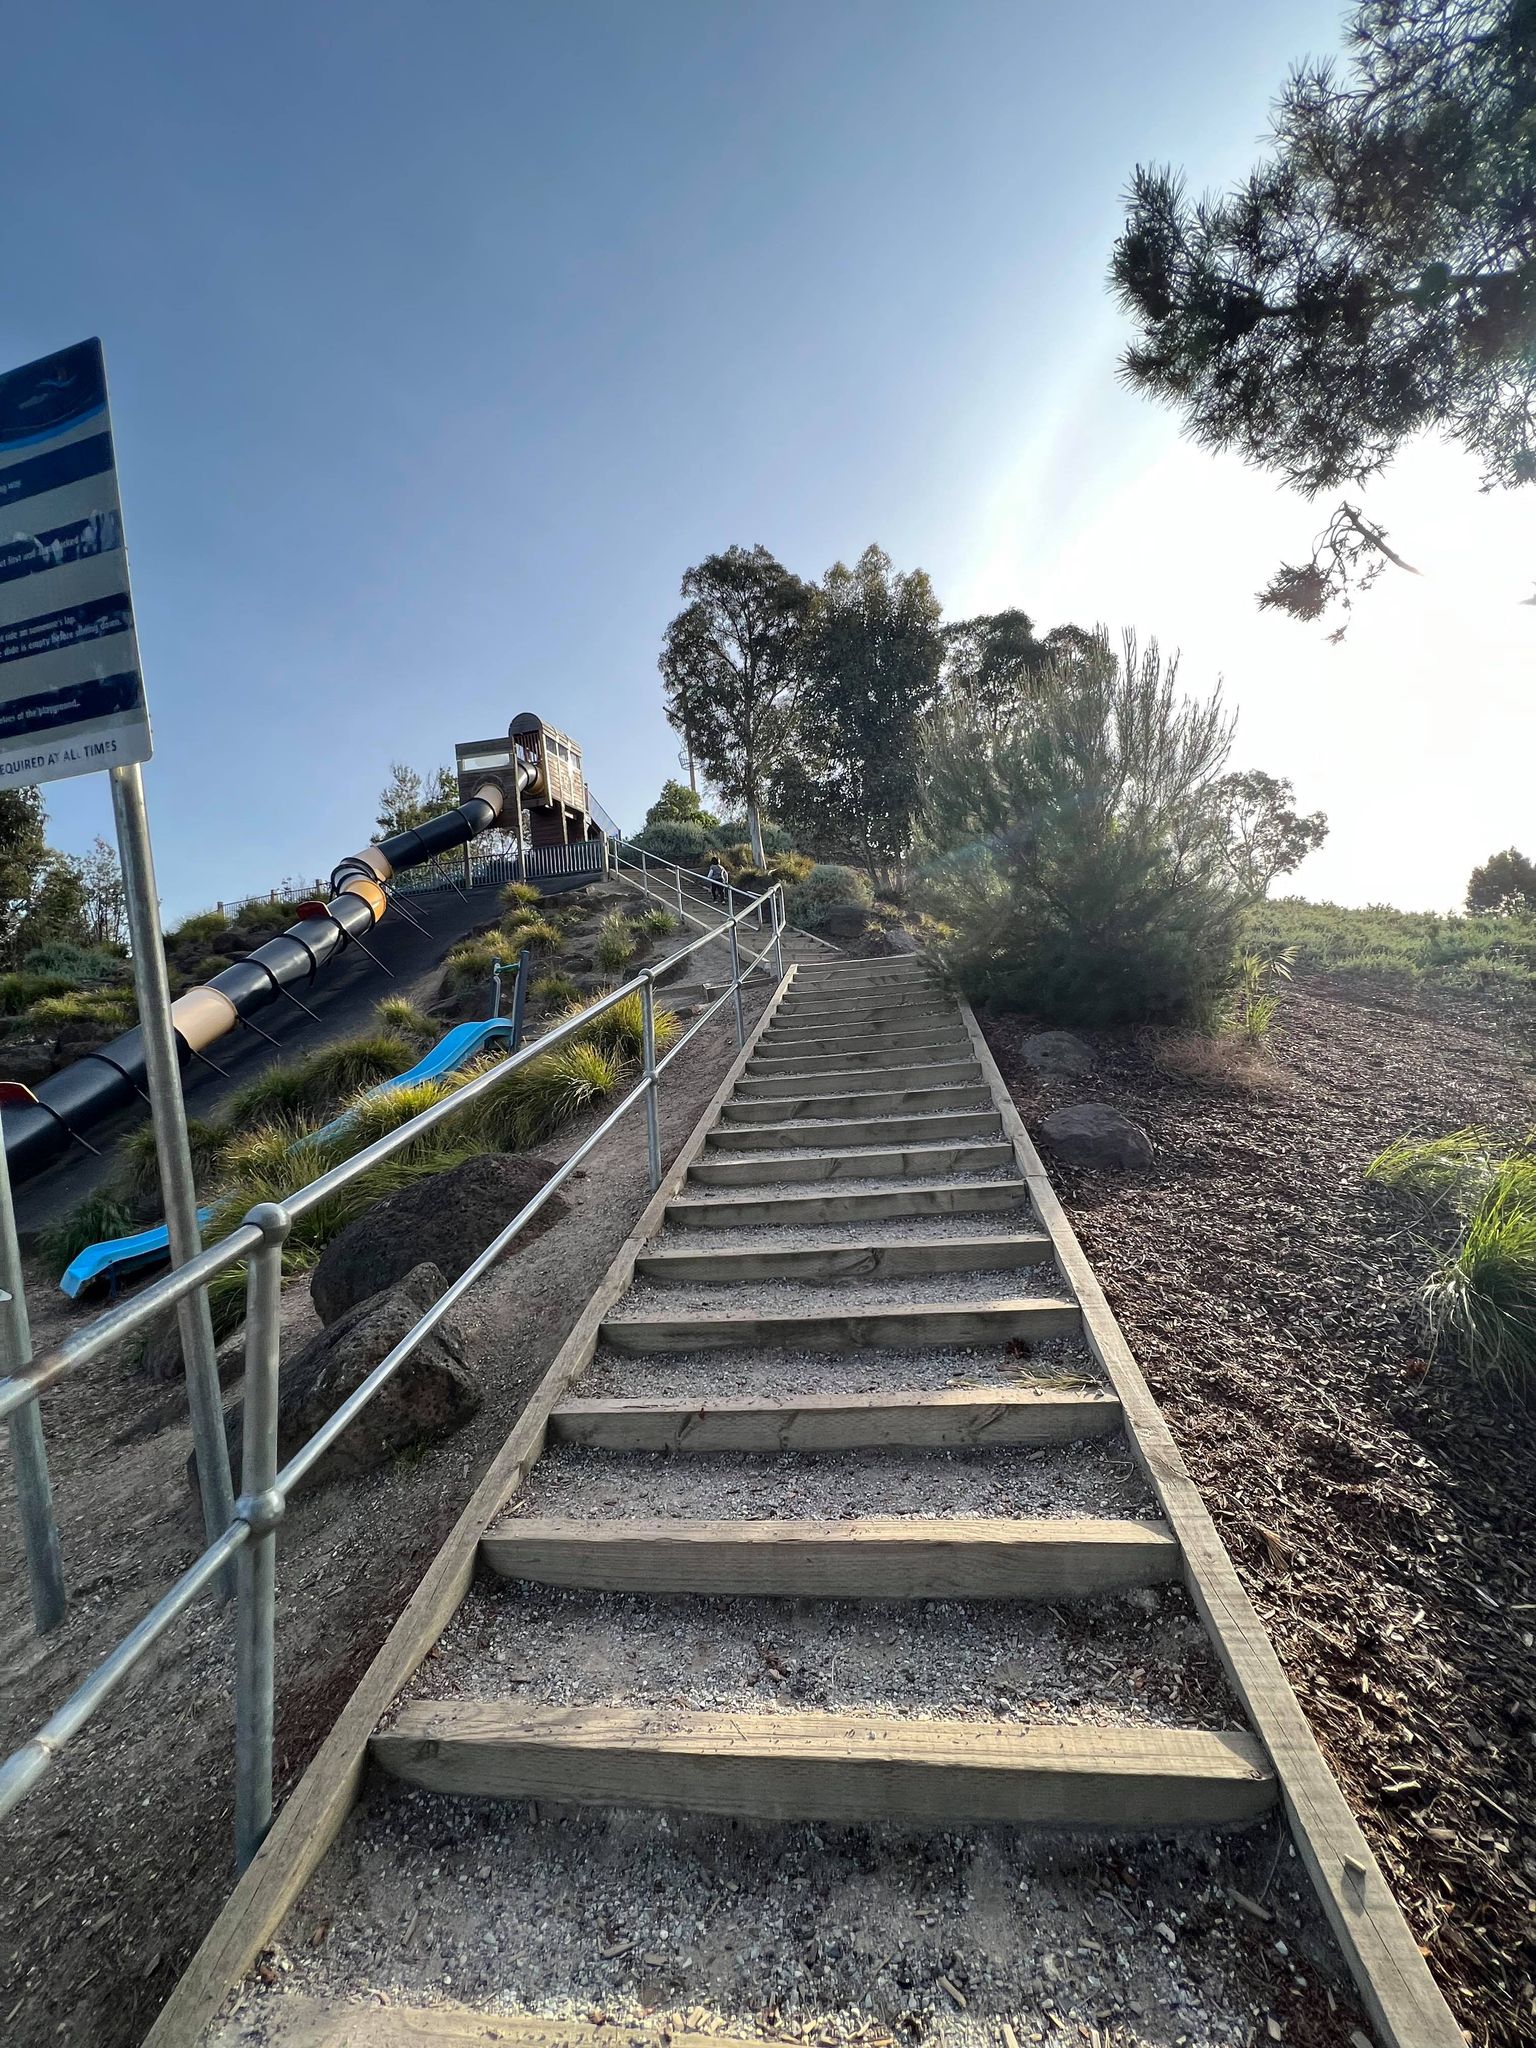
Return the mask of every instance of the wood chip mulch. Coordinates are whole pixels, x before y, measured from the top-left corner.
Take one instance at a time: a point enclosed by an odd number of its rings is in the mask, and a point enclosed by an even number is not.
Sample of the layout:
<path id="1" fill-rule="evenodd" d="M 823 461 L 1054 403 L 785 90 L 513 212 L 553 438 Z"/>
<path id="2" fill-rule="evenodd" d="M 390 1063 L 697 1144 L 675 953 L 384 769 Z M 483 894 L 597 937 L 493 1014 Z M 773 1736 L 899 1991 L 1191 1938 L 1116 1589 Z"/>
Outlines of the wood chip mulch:
<path id="1" fill-rule="evenodd" d="M 985 1032 L 1027 1124 L 1067 1102 L 1104 1101 L 1144 1126 L 1157 1149 L 1154 1167 L 1142 1176 L 1073 1169 L 1045 1154 L 1060 1193 L 1317 1734 L 1469 2039 L 1483 2048 L 1530 2048 L 1536 2026 L 1536 1426 L 1465 1386 L 1453 1362 L 1426 1359 L 1414 1302 L 1427 1262 L 1401 1206 L 1362 1182 L 1366 1163 L 1392 1139 L 1480 1123 L 1514 1136 L 1531 1126 L 1531 1019 L 1478 997 L 1318 976 L 1288 990 L 1267 1060 L 1275 1080 L 1257 1087 L 1172 1077 L 1158 1034 L 1085 1034 L 1101 1061 L 1087 1079 L 1041 1081 L 1018 1050 L 1035 1024 L 1015 1016 L 983 1018 Z"/>

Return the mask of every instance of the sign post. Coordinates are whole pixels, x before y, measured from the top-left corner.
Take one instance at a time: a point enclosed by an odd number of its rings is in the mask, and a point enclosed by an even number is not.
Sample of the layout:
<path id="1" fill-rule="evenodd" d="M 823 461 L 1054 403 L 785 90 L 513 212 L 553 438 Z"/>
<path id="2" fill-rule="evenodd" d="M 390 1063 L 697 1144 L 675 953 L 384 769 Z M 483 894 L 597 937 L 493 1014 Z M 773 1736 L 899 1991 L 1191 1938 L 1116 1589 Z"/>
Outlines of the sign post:
<path id="1" fill-rule="evenodd" d="M 153 752 L 133 615 L 101 344 L 93 338 L 0 376 L 0 671 L 0 789 L 109 770 L 129 920 L 133 972 L 171 1256 L 180 1265 L 202 1248 L 140 769 Z M 205 1528 L 211 1541 L 232 1518 L 232 1492 L 207 1292 L 201 1290 L 178 1308 Z M 44 1560 L 32 1554 L 35 1511 L 48 1499 L 40 1429 L 12 1426 L 19 1487 L 27 1464 L 24 1516 L 34 1588 Z M 26 1326 L 24 1302 L 8 1312 L 12 1369 Z M 46 1524 L 56 1554 L 57 1536 L 49 1504 Z"/>

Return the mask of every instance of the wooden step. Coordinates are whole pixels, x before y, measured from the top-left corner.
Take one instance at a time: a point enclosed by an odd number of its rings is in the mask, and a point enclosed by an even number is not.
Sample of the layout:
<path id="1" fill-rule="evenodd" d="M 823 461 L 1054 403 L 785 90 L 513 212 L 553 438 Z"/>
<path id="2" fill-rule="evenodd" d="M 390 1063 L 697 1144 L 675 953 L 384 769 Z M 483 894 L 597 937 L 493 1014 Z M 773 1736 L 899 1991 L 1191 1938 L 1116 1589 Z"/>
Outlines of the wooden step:
<path id="1" fill-rule="evenodd" d="M 883 1010 L 874 1006 L 857 1006 L 844 1013 L 832 1015 L 782 1010 L 777 1012 L 765 1036 L 772 1040 L 795 1040 L 811 1037 L 834 1037 L 858 1032 L 882 1036 L 900 1032 L 931 1031 L 959 1023 L 958 1014 L 952 1004 L 919 1006 L 903 1003 L 887 1005 Z"/>
<path id="2" fill-rule="evenodd" d="M 758 1159 L 698 1161 L 688 1168 L 688 1182 L 702 1185 L 729 1186 L 808 1182 L 849 1178 L 897 1177 L 1006 1168 L 1013 1160 L 1012 1146 L 1002 1139 L 992 1143 L 980 1142 L 872 1149 L 797 1158 L 773 1157 Z"/>
<path id="3" fill-rule="evenodd" d="M 1179 1573 L 1179 1547 L 1163 1523 L 1112 1519 L 1058 1519 L 875 1517 L 836 1521 L 543 1518 L 531 1516 L 506 1520 L 481 1538 L 481 1556 L 491 1569 L 508 1578 L 593 1590 L 705 1595 L 874 1599 L 1004 1599 L 1085 1597 L 1170 1581 Z"/>
<path id="4" fill-rule="evenodd" d="M 967 1388 L 918 1393 L 799 1395 L 788 1401 L 746 1398 L 721 1399 L 705 1405 L 632 1399 L 572 1401 L 552 1411 L 549 1430 L 555 1440 L 615 1452 L 841 1452 L 880 1448 L 940 1449 L 973 1446 L 1059 1444 L 1112 1434 L 1121 1427 L 1120 1403 L 1111 1396 L 1008 1388 Z"/>
<path id="5" fill-rule="evenodd" d="M 436 2004 L 424 2007 L 390 2001 L 384 2006 L 315 1999 L 285 1989 L 279 2001 L 264 2006 L 258 2028 L 263 2048 L 764 2048 L 764 2039 L 717 2032 L 693 2032 L 662 2025 L 602 2025 L 563 2018 L 549 2018 Z M 208 2048 L 233 2048 L 233 2043 L 249 2044 L 256 2036 L 238 2019 L 208 2042 Z"/>
<path id="6" fill-rule="evenodd" d="M 955 1185 L 920 1186 L 805 1196 L 788 1195 L 716 1200 L 675 1200 L 666 1206 L 667 1224 L 686 1229 L 773 1226 L 787 1228 L 934 1215 L 978 1214 L 1031 1208 L 1028 1186 L 1021 1178 Z"/>
<path id="7" fill-rule="evenodd" d="M 1065 1299 L 1020 1297 L 1001 1301 L 773 1314 L 749 1310 L 670 1317 L 607 1317 L 600 1326 L 604 1343 L 630 1353 L 680 1353 L 746 1346 L 824 1351 L 1004 1344 L 1016 1339 L 1034 1342 L 1081 1332 L 1081 1318 L 1077 1303 Z"/>
<path id="8" fill-rule="evenodd" d="M 819 1118 L 866 1117 L 901 1114 L 917 1115 L 969 1108 L 985 1093 L 982 1083 L 946 1087 L 881 1090 L 828 1096 L 749 1098 L 735 1097 L 723 1107 L 723 1120 L 732 1125 L 768 1123 Z"/>
<path id="9" fill-rule="evenodd" d="M 929 994 L 904 989 L 894 993 L 876 989 L 862 996 L 823 997 L 817 996 L 797 996 L 791 991 L 775 1013 L 774 1024 L 816 1022 L 839 1023 L 864 1019 L 887 1021 L 895 1017 L 919 1014 L 956 1014 L 953 1000 L 937 988 Z"/>
<path id="10" fill-rule="evenodd" d="M 1273 1808 L 1277 1786 L 1261 1747 L 1246 1732 L 1050 1723 L 1038 1726 L 824 1714 L 714 1714 L 622 1708 L 538 1708 L 494 1700 L 410 1702 L 370 1747 L 383 1770 L 413 1785 L 446 1794 L 679 1810 L 779 1821 L 888 1822 L 944 1828 L 992 1822 L 1057 1827 L 1104 1826 L 1144 1829 L 1252 1820 Z"/>
<path id="11" fill-rule="evenodd" d="M 918 1064 L 872 1074 L 862 1069 L 817 1068 L 803 1074 L 764 1073 L 748 1068 L 736 1085 L 734 1101 L 754 1101 L 780 1096 L 805 1100 L 820 1095 L 838 1095 L 872 1088 L 907 1089 L 944 1085 L 964 1085 L 970 1088 L 984 1088 L 978 1062 L 972 1057 Z"/>
<path id="12" fill-rule="evenodd" d="M 862 1029 L 851 1035 L 766 1036 L 760 1043 L 753 1061 L 819 1060 L 824 1057 L 878 1053 L 902 1053 L 914 1048 L 942 1046 L 953 1055 L 966 1051 L 969 1043 L 956 1025 L 953 1033 L 938 1026 L 926 1029 L 901 1030 L 873 1033 Z"/>
<path id="13" fill-rule="evenodd" d="M 1000 1135 L 1001 1123 L 997 1110 L 987 1110 L 781 1125 L 718 1124 L 707 1136 L 706 1145 L 708 1150 L 769 1151 L 841 1145 L 851 1146 L 916 1143 L 932 1140 Z"/>
<path id="14" fill-rule="evenodd" d="M 1030 1231 L 1008 1236 L 951 1237 L 890 1243 L 839 1244 L 805 1248 L 752 1247 L 743 1249 L 640 1253 L 635 1268 L 640 1277 L 663 1282 L 721 1284 L 756 1279 L 825 1280 L 907 1276 L 931 1273 L 1000 1270 L 1051 1262 L 1052 1242 L 1044 1232 Z"/>
<path id="15" fill-rule="evenodd" d="M 963 1056 L 968 1041 L 948 1037 L 941 1041 L 928 1041 L 885 1048 L 851 1048 L 840 1044 L 803 1048 L 787 1054 L 754 1053 L 746 1073 L 755 1078 L 779 1074 L 815 1072 L 841 1068 L 864 1070 L 879 1068 L 905 1068 L 955 1060 Z"/>

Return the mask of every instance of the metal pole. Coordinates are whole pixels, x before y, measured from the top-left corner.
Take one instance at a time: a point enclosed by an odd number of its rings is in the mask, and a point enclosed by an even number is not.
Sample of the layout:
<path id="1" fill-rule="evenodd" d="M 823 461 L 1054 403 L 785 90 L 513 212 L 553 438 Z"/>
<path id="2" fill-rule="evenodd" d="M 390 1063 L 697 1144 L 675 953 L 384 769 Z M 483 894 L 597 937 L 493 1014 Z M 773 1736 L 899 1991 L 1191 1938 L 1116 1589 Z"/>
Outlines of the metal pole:
<path id="1" fill-rule="evenodd" d="M 520 790 L 515 795 L 516 845 L 517 880 L 527 882 L 526 852 L 523 827 L 523 810 Z"/>
<path id="2" fill-rule="evenodd" d="M 519 955 L 515 978 L 512 1014 L 511 1049 L 515 1051 L 521 1046 L 523 1032 L 526 998 L 531 968 L 531 949 L 524 947 Z"/>
<path id="3" fill-rule="evenodd" d="M 470 842 L 466 841 L 462 848 L 462 859 L 463 889 L 467 894 L 473 885 L 470 846 Z"/>
<path id="4" fill-rule="evenodd" d="M 274 1726 L 275 1534 L 285 1503 L 276 1490 L 278 1449 L 279 1323 L 283 1246 L 289 1227 L 288 1213 L 277 1204 L 262 1204 L 245 1219 L 263 1231 L 264 1242 L 251 1254 L 248 1265 L 241 1496 L 233 1511 L 253 1532 L 237 1560 L 235 1857 L 237 1874 L 243 1872 L 258 1850 L 271 1824 Z"/>
<path id="5" fill-rule="evenodd" d="M 503 964 L 499 959 L 493 960 L 490 1018 L 499 1020 L 501 1013 L 501 984 Z"/>
<path id="6" fill-rule="evenodd" d="M 142 775 L 138 763 L 109 770 L 132 955 L 132 966 L 172 1265 L 182 1265 L 201 1251 L 195 1188 L 175 1040 Z M 187 1385 L 206 1540 L 211 1543 L 229 1527 L 233 1499 L 211 1317 L 206 1290 L 201 1289 L 178 1304 L 177 1313 Z"/>
<path id="7" fill-rule="evenodd" d="M 681 867 L 677 867 L 675 871 L 676 879 L 676 892 L 677 912 L 680 929 L 686 929 L 686 922 L 683 905 L 684 901 Z"/>
<path id="8" fill-rule="evenodd" d="M 650 895 L 650 888 L 648 870 L 648 862 L 646 850 L 642 847 L 640 851 L 640 862 L 643 892 Z"/>
<path id="9" fill-rule="evenodd" d="M 782 980 L 784 972 L 782 938 L 784 923 L 784 898 L 782 885 L 775 892 L 772 900 L 775 970 L 777 979 Z"/>
<path id="10" fill-rule="evenodd" d="M 66 1595 L 60 1546 L 38 1400 L 34 1398 L 13 1414 L 8 1425 L 35 1629 L 40 1635 L 59 1625 L 65 1615 Z M 32 1349 L 8 1164 L 0 1141 L 0 1301 L 0 1364 L 6 1376 L 19 1376 L 31 1361 Z"/>
<path id="11" fill-rule="evenodd" d="M 660 1185 L 662 1169 L 656 1060 L 654 980 L 648 969 L 643 975 L 642 996 L 643 1040 L 643 1071 L 646 1094 L 649 1189 L 654 1193 Z"/>
<path id="12" fill-rule="evenodd" d="M 737 930 L 738 920 L 733 914 L 729 923 L 729 940 L 736 1033 L 738 1048 L 744 1045 L 745 1035 L 741 988 L 741 979 Z"/>

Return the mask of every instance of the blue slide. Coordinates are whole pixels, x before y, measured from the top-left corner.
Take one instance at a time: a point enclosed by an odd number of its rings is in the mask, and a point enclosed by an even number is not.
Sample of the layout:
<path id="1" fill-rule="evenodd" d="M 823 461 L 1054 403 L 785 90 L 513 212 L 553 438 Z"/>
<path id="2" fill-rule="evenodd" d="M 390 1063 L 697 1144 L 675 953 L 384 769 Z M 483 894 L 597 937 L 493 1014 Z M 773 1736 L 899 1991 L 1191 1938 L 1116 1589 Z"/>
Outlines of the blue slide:
<path id="1" fill-rule="evenodd" d="M 164 1262 L 168 1252 L 168 1230 L 163 1224 L 133 1235 L 94 1244 L 77 1255 L 61 1277 L 60 1288 L 70 1298 L 78 1297 L 84 1289 L 103 1281 L 116 1282 L 145 1268 Z M 451 1029 L 420 1061 L 398 1077 L 385 1081 L 369 1091 L 367 1099 L 383 1096 L 411 1083 L 444 1077 L 467 1065 L 491 1044 L 511 1045 L 514 1024 L 508 1019 L 468 1021 Z M 300 1142 L 306 1145 L 341 1135 L 353 1120 L 348 1112 Z M 206 1207 L 198 1211 L 198 1223 L 204 1226 L 214 1212 Z"/>

